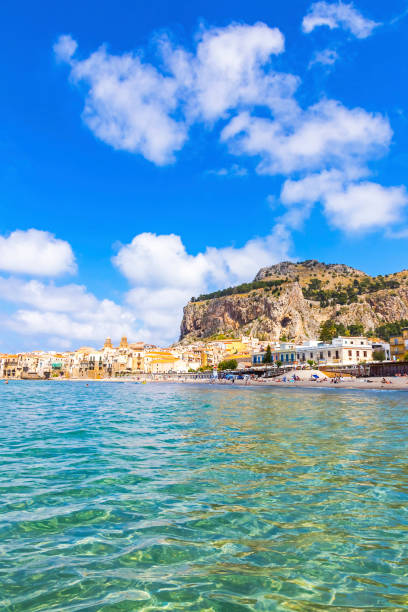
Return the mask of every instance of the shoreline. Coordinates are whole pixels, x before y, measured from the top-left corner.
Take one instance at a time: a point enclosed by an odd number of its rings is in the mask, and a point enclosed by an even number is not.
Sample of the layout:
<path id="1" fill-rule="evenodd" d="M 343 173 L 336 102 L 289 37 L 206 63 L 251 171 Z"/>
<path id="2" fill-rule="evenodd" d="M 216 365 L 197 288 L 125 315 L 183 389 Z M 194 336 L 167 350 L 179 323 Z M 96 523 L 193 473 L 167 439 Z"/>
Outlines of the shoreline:
<path id="1" fill-rule="evenodd" d="M 219 387 L 272 388 L 324 389 L 331 390 L 365 390 L 408 391 L 408 377 L 394 377 L 386 378 L 390 383 L 383 383 L 382 379 L 377 379 L 373 377 L 358 379 L 345 380 L 334 384 L 331 379 L 322 380 L 321 382 L 303 380 L 292 382 L 288 382 L 276 381 L 272 379 L 246 380 L 236 380 L 233 382 L 226 380 L 187 379 L 147 380 L 134 378 L 119 378 L 115 379 L 109 378 L 96 379 L 92 378 L 59 378 L 45 380 L 43 379 L 2 379 L 3 384 L 8 384 L 11 382 L 62 382 L 85 383 L 89 385 L 91 383 L 119 383 L 142 384 L 175 384 L 194 385 L 198 384 L 215 386 Z"/>

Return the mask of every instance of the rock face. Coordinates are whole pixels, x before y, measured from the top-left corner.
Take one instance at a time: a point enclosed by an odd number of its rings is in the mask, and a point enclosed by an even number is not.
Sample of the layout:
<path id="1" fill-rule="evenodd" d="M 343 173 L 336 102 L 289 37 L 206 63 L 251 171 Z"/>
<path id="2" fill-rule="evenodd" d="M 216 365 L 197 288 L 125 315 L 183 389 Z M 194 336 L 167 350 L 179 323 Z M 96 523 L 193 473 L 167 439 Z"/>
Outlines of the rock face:
<path id="1" fill-rule="evenodd" d="M 328 265 L 312 260 L 300 263 L 284 262 L 273 266 L 261 269 L 255 277 L 255 281 L 269 281 L 280 280 L 281 284 L 277 290 L 266 287 L 256 288 L 244 294 L 235 294 L 189 302 L 185 307 L 181 327 L 180 340 L 204 339 L 219 333 L 248 334 L 264 337 L 271 340 L 278 340 L 283 336 L 296 341 L 318 337 L 320 324 L 329 319 L 347 325 L 361 323 L 365 330 L 371 330 L 381 324 L 408 318 L 408 272 L 404 271 L 385 277 L 371 277 L 360 271 L 341 264 Z M 352 304 L 336 303 L 336 297 L 329 300 L 329 304 L 322 306 L 322 302 L 317 299 L 308 299 L 305 294 L 311 282 L 318 280 L 327 292 L 331 290 L 341 291 L 362 282 L 369 283 L 378 283 L 378 279 L 394 286 L 376 290 L 371 284 L 369 292 L 360 294 Z"/>

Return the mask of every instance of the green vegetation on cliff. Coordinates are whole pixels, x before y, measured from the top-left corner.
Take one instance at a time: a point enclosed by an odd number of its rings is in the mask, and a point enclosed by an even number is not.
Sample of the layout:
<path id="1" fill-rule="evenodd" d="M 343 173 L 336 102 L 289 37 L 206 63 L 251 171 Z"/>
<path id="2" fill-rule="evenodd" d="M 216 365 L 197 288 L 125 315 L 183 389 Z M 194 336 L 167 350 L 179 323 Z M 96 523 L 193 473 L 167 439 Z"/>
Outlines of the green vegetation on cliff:
<path id="1" fill-rule="evenodd" d="M 244 294 L 248 293 L 253 290 L 262 289 L 275 289 L 281 285 L 286 281 L 283 280 L 275 280 L 271 281 L 256 281 L 248 283 L 244 283 L 237 286 L 231 287 L 221 290 L 206 294 L 202 294 L 196 298 L 194 297 L 191 298 L 191 302 L 205 301 L 226 296 L 238 294 Z"/>
<path id="2" fill-rule="evenodd" d="M 375 329 L 375 333 L 381 338 L 389 342 L 390 337 L 394 336 L 398 336 L 402 334 L 402 330 L 408 327 L 408 319 L 402 319 L 395 322 L 390 323 L 386 323 L 380 326 Z"/>
<path id="3" fill-rule="evenodd" d="M 330 342 L 334 337 L 341 336 L 365 336 L 369 337 L 376 336 L 386 341 L 390 341 L 390 337 L 401 335 L 404 328 L 408 327 L 408 319 L 402 319 L 392 323 L 386 323 L 379 326 L 373 331 L 364 330 L 364 326 L 359 323 L 345 326 L 344 324 L 331 320 L 327 320 L 321 324 L 320 329 L 319 340 L 326 342 Z"/>
<path id="4" fill-rule="evenodd" d="M 319 340 L 326 342 L 330 342 L 334 337 L 341 336 L 359 336 L 364 335 L 364 328 L 362 324 L 353 324 L 346 326 L 342 323 L 338 323 L 332 320 L 326 320 L 320 327 L 320 331 Z"/>
<path id="5" fill-rule="evenodd" d="M 303 294 L 306 299 L 319 301 L 321 307 L 325 307 L 336 304 L 343 305 L 348 305 L 359 300 L 357 296 L 376 292 L 385 289 L 397 289 L 401 284 L 395 280 L 386 280 L 384 277 L 380 276 L 375 278 L 366 277 L 361 279 L 355 279 L 352 283 L 347 286 L 341 286 L 327 290 L 323 289 L 323 284 L 321 280 L 317 278 L 312 278 L 307 287 L 302 288 Z"/>

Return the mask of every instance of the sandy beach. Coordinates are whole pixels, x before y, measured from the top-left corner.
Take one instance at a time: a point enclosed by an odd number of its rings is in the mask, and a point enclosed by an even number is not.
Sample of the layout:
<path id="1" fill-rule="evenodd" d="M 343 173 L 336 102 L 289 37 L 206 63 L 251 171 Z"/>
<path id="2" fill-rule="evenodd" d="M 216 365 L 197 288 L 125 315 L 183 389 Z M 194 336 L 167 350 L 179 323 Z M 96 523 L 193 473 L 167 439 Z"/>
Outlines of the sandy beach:
<path id="1" fill-rule="evenodd" d="M 350 378 L 344 379 L 334 384 L 333 379 L 326 378 L 317 381 L 305 380 L 301 380 L 292 382 L 273 379 L 267 379 L 263 378 L 244 380 L 235 379 L 234 382 L 226 379 L 213 379 L 209 380 L 188 378 L 148 379 L 141 377 L 130 377 L 128 378 L 108 378 L 98 379 L 76 378 L 57 378 L 46 381 L 32 381 L 35 382 L 79 382 L 88 384 L 95 383 L 167 384 L 204 385 L 238 387 L 268 387 L 318 389 L 371 390 L 369 389 L 392 391 L 408 391 L 408 377 L 393 377 L 385 378 L 388 382 L 384 383 L 382 378 Z M 19 379 L 11 379 L 10 383 L 26 382 Z"/>
<path id="2" fill-rule="evenodd" d="M 252 380 L 248 382 L 237 380 L 232 384 L 231 381 L 217 381 L 221 385 L 229 385 L 233 384 L 242 386 L 249 385 L 258 387 L 262 386 L 273 387 L 282 387 L 287 388 L 294 387 L 298 388 L 327 389 L 345 389 L 366 390 L 371 389 L 393 391 L 391 390 L 408 391 L 408 377 L 403 377 L 387 378 L 388 383 L 383 383 L 381 379 L 371 378 L 366 379 L 353 379 L 345 380 L 335 383 L 329 379 L 325 379 L 321 381 L 310 381 L 304 380 L 292 382 L 288 382 L 276 381 L 272 379 L 266 379 Z"/>

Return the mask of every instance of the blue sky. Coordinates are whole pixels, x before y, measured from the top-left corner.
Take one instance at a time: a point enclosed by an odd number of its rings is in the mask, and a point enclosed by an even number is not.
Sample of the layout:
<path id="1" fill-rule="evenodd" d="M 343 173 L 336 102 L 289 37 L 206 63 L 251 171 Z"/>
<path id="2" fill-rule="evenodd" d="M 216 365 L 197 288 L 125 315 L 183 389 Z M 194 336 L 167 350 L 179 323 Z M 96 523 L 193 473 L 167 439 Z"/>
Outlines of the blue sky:
<path id="1" fill-rule="evenodd" d="M 129 2 L 67 3 L 9 3 L 1 7 L 2 94 L 0 102 L 3 121 L 0 138 L 2 209 L 0 220 L 0 351 L 36 348 L 70 348 L 84 343 L 99 346 L 105 335 L 167 343 L 177 337 L 183 303 L 198 293 L 251 279 L 261 266 L 284 259 L 318 259 L 328 262 L 343 262 L 375 275 L 408 267 L 408 198 L 406 189 L 408 161 L 407 68 L 407 5 L 403 0 L 343 2 L 224 2 L 164 3 L 156 0 L 147 4 Z"/>

